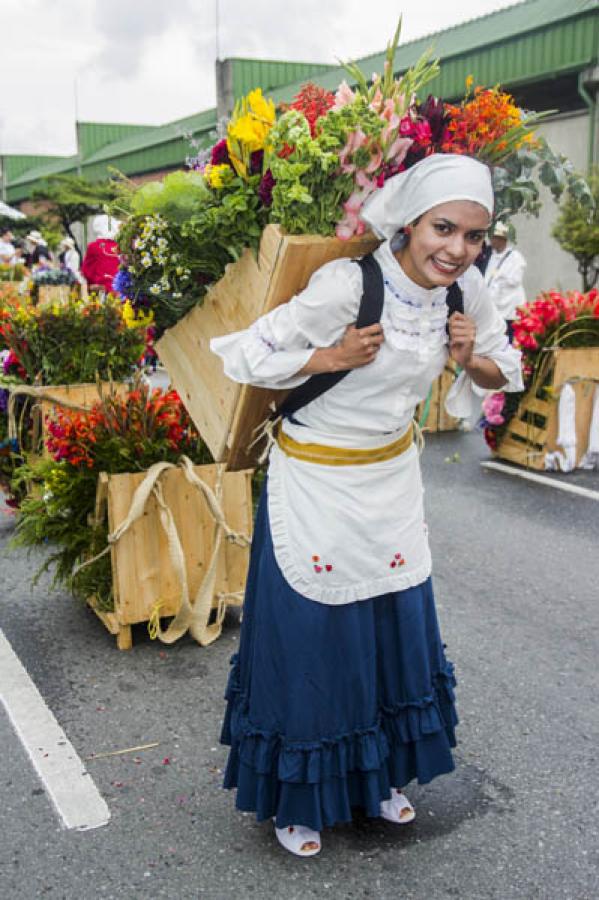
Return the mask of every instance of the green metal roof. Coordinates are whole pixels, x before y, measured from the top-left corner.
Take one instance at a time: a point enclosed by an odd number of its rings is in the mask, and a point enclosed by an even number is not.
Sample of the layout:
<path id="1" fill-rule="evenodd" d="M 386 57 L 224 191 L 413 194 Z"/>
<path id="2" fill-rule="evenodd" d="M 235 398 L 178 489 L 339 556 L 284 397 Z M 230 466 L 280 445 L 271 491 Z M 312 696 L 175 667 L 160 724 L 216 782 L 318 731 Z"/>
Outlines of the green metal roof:
<path id="1" fill-rule="evenodd" d="M 67 160 L 67 157 L 43 155 L 13 154 L 8 154 L 2 157 L 5 173 L 6 181 L 13 181 L 32 168 L 42 166 L 54 162 Z"/>
<path id="2" fill-rule="evenodd" d="M 41 165 L 32 168 L 25 171 L 19 178 L 15 178 L 8 187 L 8 189 L 19 185 L 28 184 L 39 179 L 42 179 L 50 175 L 61 174 L 77 170 L 77 155 L 67 157 L 58 157 Z"/>
<path id="3" fill-rule="evenodd" d="M 115 159 L 121 156 L 156 146 L 191 135 L 200 134 L 216 126 L 216 108 L 179 119 L 161 126 L 155 127 L 144 133 L 129 136 L 102 148 L 87 158 L 86 163 L 90 164 L 101 161 Z"/>
<path id="4" fill-rule="evenodd" d="M 479 84 L 516 84 L 543 77 L 551 77 L 560 72 L 579 70 L 596 61 L 599 47 L 599 0 L 526 0 L 515 5 L 400 45 L 395 58 L 396 72 L 406 71 L 430 46 L 442 63 L 440 76 L 430 85 L 436 94 L 450 98 L 462 94 L 466 75 L 473 74 Z M 385 57 L 383 52 L 361 59 L 356 62 L 368 78 L 373 71 L 382 72 Z M 319 85 L 334 90 L 343 76 L 343 68 L 338 68 L 317 78 Z M 276 102 L 289 101 L 300 87 L 300 81 L 271 92 Z"/>
<path id="5" fill-rule="evenodd" d="M 337 65 L 330 65 L 319 63 L 290 62 L 270 60 L 259 60 L 234 57 L 229 60 L 233 65 L 232 86 L 234 98 L 238 99 L 259 85 L 265 93 L 281 86 L 301 80 L 309 79 L 332 69 L 337 69 Z"/>
<path id="6" fill-rule="evenodd" d="M 87 158 L 104 146 L 117 142 L 131 135 L 136 135 L 153 131 L 156 126 L 121 124 L 115 123 L 77 122 L 78 142 L 82 160 Z"/>

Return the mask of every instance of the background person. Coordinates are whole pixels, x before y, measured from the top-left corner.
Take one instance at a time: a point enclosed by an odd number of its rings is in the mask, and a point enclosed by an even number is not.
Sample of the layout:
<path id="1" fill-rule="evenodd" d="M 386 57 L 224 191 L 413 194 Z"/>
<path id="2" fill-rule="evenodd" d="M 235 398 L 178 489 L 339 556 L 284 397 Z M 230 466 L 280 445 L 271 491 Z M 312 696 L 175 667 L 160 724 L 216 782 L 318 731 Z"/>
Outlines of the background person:
<path id="1" fill-rule="evenodd" d="M 4 229 L 0 234 L 0 264 L 4 264 L 13 265 L 15 254 L 14 238 L 10 229 Z"/>
<path id="2" fill-rule="evenodd" d="M 71 237 L 67 236 L 60 242 L 59 249 L 59 261 L 61 265 L 72 272 L 80 283 L 84 280 L 80 270 L 80 255 L 76 248 L 75 242 Z"/>
<path id="3" fill-rule="evenodd" d="M 513 338 L 513 322 L 516 317 L 516 308 L 526 302 L 526 296 L 523 284 L 523 280 L 526 262 L 523 256 L 508 239 L 509 235 L 509 228 L 499 221 L 495 226 L 493 235 L 490 240 L 492 251 L 484 274 L 491 298 L 505 321 L 510 342 Z"/>
<path id="4" fill-rule="evenodd" d="M 88 245 L 81 268 L 81 272 L 87 281 L 90 290 L 100 290 L 108 294 L 112 289 L 112 283 L 119 267 L 119 252 L 116 237 L 120 222 L 106 215 L 99 215 L 94 218 L 92 226 L 96 239 Z"/>
<path id="5" fill-rule="evenodd" d="M 35 230 L 28 233 L 25 239 L 26 245 L 26 265 L 30 269 L 44 262 L 51 263 L 51 254 L 43 236 L 39 231 Z"/>

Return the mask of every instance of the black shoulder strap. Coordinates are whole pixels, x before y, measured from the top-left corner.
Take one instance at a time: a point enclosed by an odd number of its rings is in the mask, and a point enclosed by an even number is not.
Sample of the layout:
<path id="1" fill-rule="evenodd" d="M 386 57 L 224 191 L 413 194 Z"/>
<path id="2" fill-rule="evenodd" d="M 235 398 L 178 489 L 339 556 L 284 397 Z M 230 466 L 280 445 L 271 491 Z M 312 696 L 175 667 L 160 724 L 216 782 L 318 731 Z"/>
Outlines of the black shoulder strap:
<path id="1" fill-rule="evenodd" d="M 447 290 L 446 301 L 448 309 L 448 320 L 456 312 L 464 313 L 463 293 L 459 285 L 456 280 Z M 446 328 L 449 334 L 448 324 Z"/>
<path id="2" fill-rule="evenodd" d="M 384 298 L 384 283 L 381 268 L 371 253 L 364 257 L 354 261 L 361 267 L 363 280 L 363 290 L 356 325 L 357 329 L 378 323 L 381 317 Z M 273 417 L 280 416 L 290 416 L 334 386 L 352 370 L 345 370 L 332 373 L 321 373 L 313 375 L 304 383 L 291 391 L 276 411 Z"/>

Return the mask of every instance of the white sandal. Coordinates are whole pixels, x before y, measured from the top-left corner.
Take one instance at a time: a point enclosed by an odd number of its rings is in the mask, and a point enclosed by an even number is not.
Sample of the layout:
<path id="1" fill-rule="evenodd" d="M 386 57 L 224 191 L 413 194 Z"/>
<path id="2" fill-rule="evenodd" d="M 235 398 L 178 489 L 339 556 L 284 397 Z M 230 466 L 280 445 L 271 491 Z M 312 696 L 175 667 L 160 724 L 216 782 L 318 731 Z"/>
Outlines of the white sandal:
<path id="1" fill-rule="evenodd" d="M 320 852 L 321 848 L 320 834 L 312 829 L 300 825 L 277 828 L 275 824 L 275 833 L 278 840 L 284 848 L 293 854 L 300 857 L 310 857 L 314 856 Z M 312 843 L 318 844 L 316 848 L 302 850 L 305 845 Z"/>
<path id="2" fill-rule="evenodd" d="M 413 821 L 416 814 L 412 805 L 406 796 L 395 788 L 391 788 L 391 799 L 382 801 L 380 805 L 380 816 L 388 821 L 402 825 L 407 824 Z"/>

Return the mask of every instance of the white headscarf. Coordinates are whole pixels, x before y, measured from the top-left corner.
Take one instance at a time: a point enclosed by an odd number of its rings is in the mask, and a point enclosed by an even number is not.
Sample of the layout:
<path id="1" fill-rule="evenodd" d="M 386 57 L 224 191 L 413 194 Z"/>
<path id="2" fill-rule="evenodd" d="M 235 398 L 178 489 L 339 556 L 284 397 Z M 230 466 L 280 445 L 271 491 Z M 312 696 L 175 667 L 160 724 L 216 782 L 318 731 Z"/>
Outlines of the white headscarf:
<path id="1" fill-rule="evenodd" d="M 494 200 L 490 169 L 486 165 L 468 156 L 438 153 L 425 158 L 407 170 L 392 177 L 366 200 L 361 212 L 361 218 L 380 238 L 391 238 L 398 230 L 411 223 L 428 210 L 440 204 L 457 200 L 469 200 L 479 203 L 493 216 Z"/>
<path id="2" fill-rule="evenodd" d="M 92 227 L 97 239 L 115 239 L 121 223 L 117 220 L 104 214 L 98 214 L 93 220 Z"/>

